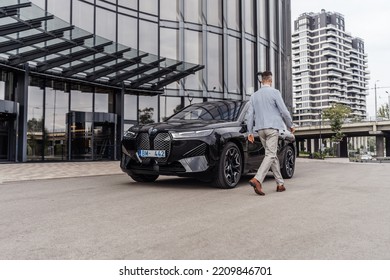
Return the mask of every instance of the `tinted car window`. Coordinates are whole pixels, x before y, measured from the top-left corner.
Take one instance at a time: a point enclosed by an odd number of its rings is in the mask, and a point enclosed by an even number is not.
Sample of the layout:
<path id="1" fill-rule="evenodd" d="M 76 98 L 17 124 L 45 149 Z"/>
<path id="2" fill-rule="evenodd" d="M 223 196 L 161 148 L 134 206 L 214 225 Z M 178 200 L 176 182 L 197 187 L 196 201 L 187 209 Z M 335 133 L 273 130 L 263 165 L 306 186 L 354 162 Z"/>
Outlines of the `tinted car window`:
<path id="1" fill-rule="evenodd" d="M 224 101 L 226 102 L 222 102 L 205 103 L 201 105 L 195 104 L 185 108 L 178 113 L 172 116 L 169 120 L 216 120 L 235 121 L 238 117 L 241 109 L 244 103 L 231 101 L 232 102 Z"/>

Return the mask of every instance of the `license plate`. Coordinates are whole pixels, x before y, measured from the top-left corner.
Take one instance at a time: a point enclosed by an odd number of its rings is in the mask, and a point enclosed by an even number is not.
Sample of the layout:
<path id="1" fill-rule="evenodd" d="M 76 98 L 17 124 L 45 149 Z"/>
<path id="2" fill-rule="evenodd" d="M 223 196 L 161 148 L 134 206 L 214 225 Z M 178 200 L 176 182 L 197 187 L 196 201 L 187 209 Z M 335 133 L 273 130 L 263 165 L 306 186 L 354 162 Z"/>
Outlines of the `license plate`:
<path id="1" fill-rule="evenodd" d="M 141 157 L 147 157 L 164 158 L 166 155 L 166 151 L 164 150 L 138 150 L 138 155 Z"/>

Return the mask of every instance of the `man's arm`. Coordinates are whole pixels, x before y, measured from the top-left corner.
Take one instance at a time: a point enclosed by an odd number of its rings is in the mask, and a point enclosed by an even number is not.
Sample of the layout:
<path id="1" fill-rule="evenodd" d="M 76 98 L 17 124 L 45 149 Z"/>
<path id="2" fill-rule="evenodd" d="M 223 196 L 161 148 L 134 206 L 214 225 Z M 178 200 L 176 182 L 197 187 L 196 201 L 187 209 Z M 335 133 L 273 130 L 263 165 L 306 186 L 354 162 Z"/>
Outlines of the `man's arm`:
<path id="1" fill-rule="evenodd" d="M 248 139 L 252 144 L 254 141 L 253 130 L 254 114 L 254 110 L 252 101 L 252 97 L 249 102 L 249 108 L 247 114 L 247 128 L 249 133 L 248 135 Z"/>
<path id="2" fill-rule="evenodd" d="M 284 121 L 286 125 L 290 130 L 293 133 L 295 130 L 290 113 L 287 108 L 281 96 L 280 91 L 278 95 L 277 93 L 276 102 L 276 104 Z"/>

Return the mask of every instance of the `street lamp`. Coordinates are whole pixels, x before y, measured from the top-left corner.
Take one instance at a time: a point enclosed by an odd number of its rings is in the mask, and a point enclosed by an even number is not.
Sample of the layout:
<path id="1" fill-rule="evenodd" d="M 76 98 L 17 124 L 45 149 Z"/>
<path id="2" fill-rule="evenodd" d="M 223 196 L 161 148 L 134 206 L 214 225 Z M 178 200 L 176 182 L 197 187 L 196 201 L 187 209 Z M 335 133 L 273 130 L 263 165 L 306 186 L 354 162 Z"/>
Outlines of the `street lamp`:
<path id="1" fill-rule="evenodd" d="M 190 106 L 192 104 L 193 96 L 191 92 L 189 93 L 188 93 L 187 97 L 190 103 Z"/>
<path id="2" fill-rule="evenodd" d="M 375 87 L 374 85 L 375 91 L 375 121 L 377 121 L 377 82 L 379 82 L 379 80 L 376 80 L 375 83 Z"/>
<path id="3" fill-rule="evenodd" d="M 388 96 L 388 105 L 387 112 L 387 116 L 390 120 L 390 95 L 388 91 L 386 91 L 386 92 Z"/>

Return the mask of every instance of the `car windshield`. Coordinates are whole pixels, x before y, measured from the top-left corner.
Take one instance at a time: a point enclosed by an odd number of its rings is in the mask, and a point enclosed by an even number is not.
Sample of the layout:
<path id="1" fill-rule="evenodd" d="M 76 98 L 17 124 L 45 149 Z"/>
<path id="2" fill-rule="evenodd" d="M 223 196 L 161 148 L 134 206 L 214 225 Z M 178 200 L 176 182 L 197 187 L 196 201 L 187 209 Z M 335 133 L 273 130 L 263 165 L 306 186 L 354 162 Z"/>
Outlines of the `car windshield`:
<path id="1" fill-rule="evenodd" d="M 243 106 L 244 102 L 230 101 L 220 101 L 216 102 L 209 102 L 191 105 L 185 108 L 181 111 L 169 118 L 170 122 L 172 120 L 217 120 L 232 121 L 236 121 Z"/>

